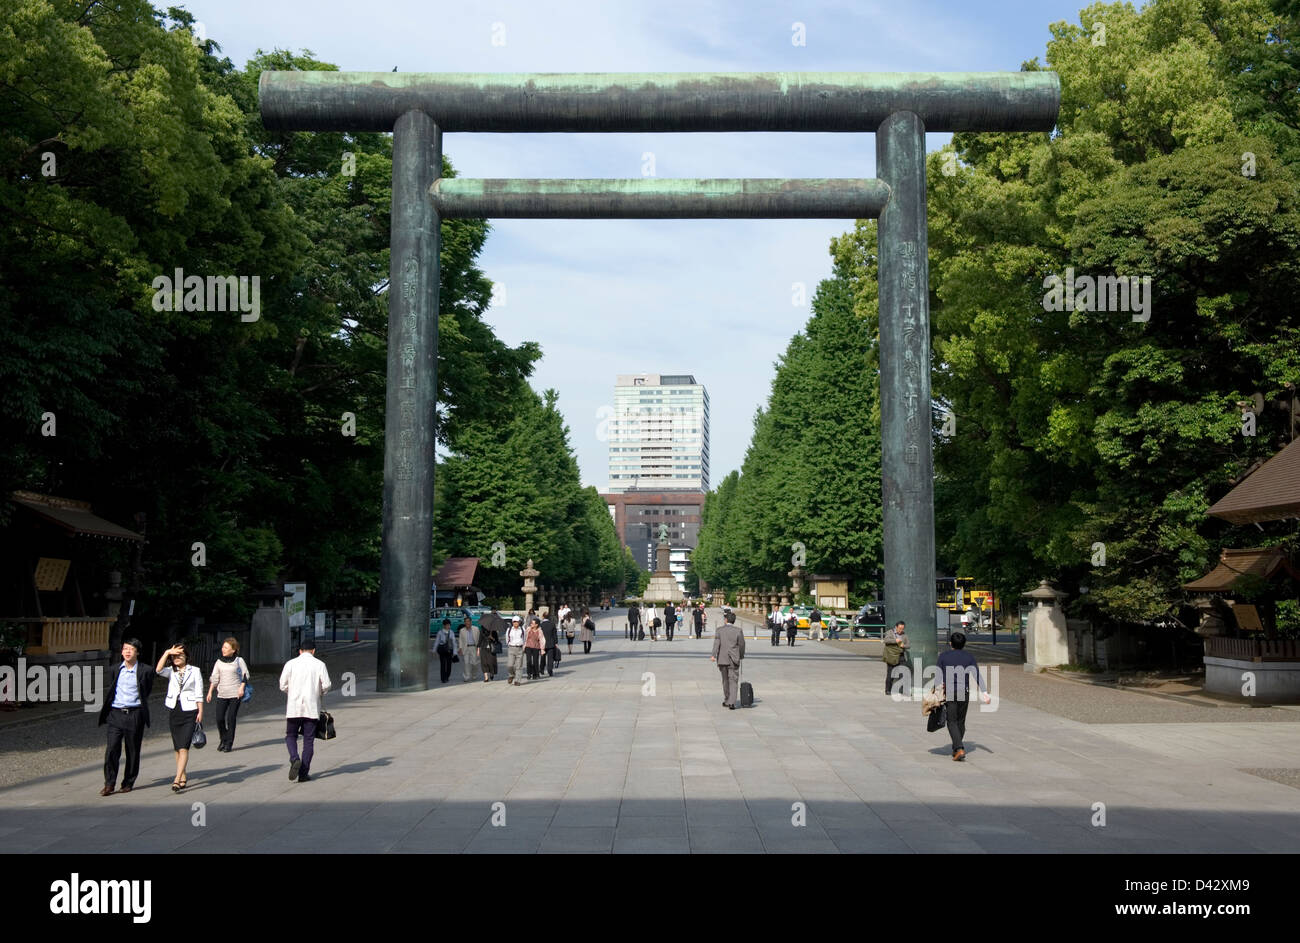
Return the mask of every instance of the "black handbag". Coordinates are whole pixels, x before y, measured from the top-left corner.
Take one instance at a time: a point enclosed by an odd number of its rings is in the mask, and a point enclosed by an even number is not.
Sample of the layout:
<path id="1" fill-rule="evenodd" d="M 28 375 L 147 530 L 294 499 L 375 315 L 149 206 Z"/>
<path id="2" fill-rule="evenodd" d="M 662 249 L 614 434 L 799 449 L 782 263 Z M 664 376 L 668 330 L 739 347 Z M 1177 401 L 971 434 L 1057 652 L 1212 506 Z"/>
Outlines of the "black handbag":
<path id="1" fill-rule="evenodd" d="M 927 717 L 927 732 L 934 732 L 946 727 L 946 703 L 930 711 Z"/>
<path id="2" fill-rule="evenodd" d="M 326 740 L 333 739 L 337 737 L 333 715 L 327 712 L 322 711 L 318 720 L 315 738 Z"/>
<path id="3" fill-rule="evenodd" d="M 191 746 L 195 749 L 200 749 L 206 746 L 207 740 L 206 735 L 202 727 L 201 722 L 196 722 L 193 734 L 191 740 Z"/>

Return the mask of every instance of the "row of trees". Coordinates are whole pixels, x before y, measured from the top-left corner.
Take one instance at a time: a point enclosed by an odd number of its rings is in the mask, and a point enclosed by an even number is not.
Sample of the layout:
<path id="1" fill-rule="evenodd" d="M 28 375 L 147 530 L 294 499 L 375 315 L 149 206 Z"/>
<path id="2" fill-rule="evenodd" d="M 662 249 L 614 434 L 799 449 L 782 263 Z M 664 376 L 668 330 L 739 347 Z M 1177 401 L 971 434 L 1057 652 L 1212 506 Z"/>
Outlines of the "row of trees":
<path id="1" fill-rule="evenodd" d="M 1206 572 L 1223 546 L 1295 543 L 1295 526 L 1275 524 L 1247 532 L 1207 517 L 1206 511 L 1248 468 L 1287 441 L 1295 385 L 1300 379 L 1300 121 L 1300 7 L 1288 0 L 1156 0 L 1137 13 L 1130 4 L 1093 4 L 1081 12 L 1081 26 L 1054 23 L 1046 61 L 1062 78 L 1062 104 L 1057 131 L 1050 134 L 960 134 L 928 163 L 929 255 L 936 409 L 936 531 L 940 569 L 973 576 L 1010 599 L 1049 575 L 1083 596 L 1079 609 L 1105 622 L 1189 624 L 1182 584 Z M 730 476 L 709 496 L 696 564 L 702 579 L 728 586 L 785 582 L 792 541 L 805 542 L 810 566 L 868 577 L 879 564 L 879 493 L 873 360 L 877 321 L 876 224 L 865 220 L 832 244 L 836 278 L 822 286 L 807 334 L 796 336 L 783 360 L 739 476 Z M 1142 312 L 1132 292 L 1125 311 L 1063 309 L 1048 292 L 1070 269 L 1081 275 L 1151 277 Z M 1244 422 L 1239 404 L 1256 394 L 1281 405 Z M 819 331 L 833 322 L 843 350 L 818 345 Z"/>
<path id="2" fill-rule="evenodd" d="M 532 558 L 542 585 L 613 589 L 626 583 L 631 593 L 639 590 L 642 573 L 629 551 L 619 540 L 607 505 L 594 487 L 582 487 L 577 463 L 552 389 L 540 396 L 526 389 L 507 419 L 472 423 L 456 437 L 453 453 L 440 463 L 435 480 L 435 559 L 448 555 L 481 557 L 477 584 L 491 596 L 520 596 L 520 571 Z"/>
<path id="3" fill-rule="evenodd" d="M 130 525 L 136 512 L 146 513 L 149 540 L 137 617 L 165 626 L 199 613 L 214 621 L 245 615 L 249 589 L 284 577 L 305 580 L 317 605 L 368 602 L 378 587 L 391 181 L 391 138 L 382 134 L 281 133 L 263 129 L 257 107 L 257 83 L 262 69 L 334 69 L 306 53 L 272 52 L 237 70 L 212 41 L 195 42 L 185 10 L 156 11 L 144 0 L 95 5 L 16 0 L 0 31 L 0 324 L 0 380 L 6 407 L 0 415 L 0 493 L 20 488 L 90 500 L 100 514 Z M 441 447 L 471 456 L 486 429 L 511 429 L 523 413 L 538 419 L 554 414 L 553 397 L 543 407 L 526 382 L 540 353 L 536 344 L 505 345 L 482 319 L 492 287 L 475 263 L 489 231 L 483 220 L 442 223 L 437 434 Z M 562 547 L 566 532 L 548 515 L 561 506 L 581 548 L 538 547 L 536 555 L 559 578 L 602 582 L 619 567 L 593 502 L 557 473 L 568 455 L 546 420 L 532 458 L 551 462 L 554 479 L 511 480 L 530 463 L 502 464 L 503 488 L 533 488 L 546 512 L 529 526 Z M 154 278 L 184 275 L 257 277 L 258 312 L 175 310 L 156 304 Z M 452 462 L 449 511 L 462 483 Z"/>
<path id="4" fill-rule="evenodd" d="M 837 263 L 833 277 L 821 282 L 813 298 L 811 316 L 804 330 L 794 336 L 779 363 L 768 402 L 755 416 L 753 437 L 740 471 L 731 473 L 706 497 L 698 545 L 692 557 L 692 569 L 704 583 L 721 587 L 785 585 L 796 562 L 811 570 L 845 573 L 866 584 L 873 582 L 881 565 L 880 450 L 877 356 L 874 336 L 854 310 L 854 283 L 847 264 Z"/>

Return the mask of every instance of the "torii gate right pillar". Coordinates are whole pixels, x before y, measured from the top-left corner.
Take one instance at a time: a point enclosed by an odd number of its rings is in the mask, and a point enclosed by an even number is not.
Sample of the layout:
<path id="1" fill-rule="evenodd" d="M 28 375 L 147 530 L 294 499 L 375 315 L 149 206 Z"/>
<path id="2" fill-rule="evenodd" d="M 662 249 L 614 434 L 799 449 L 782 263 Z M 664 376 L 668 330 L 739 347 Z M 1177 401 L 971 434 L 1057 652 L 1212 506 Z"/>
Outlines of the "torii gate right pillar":
<path id="1" fill-rule="evenodd" d="M 879 357 L 882 436 L 882 508 L 886 614 L 889 624 L 904 620 L 911 642 L 911 656 L 925 666 L 934 665 L 938 648 L 935 612 L 933 478 L 928 297 L 928 250 L 926 202 L 925 129 L 922 120 L 913 112 L 901 111 L 889 115 L 877 128 L 877 176 L 891 187 L 891 195 L 880 216 L 878 227 L 879 303 Z"/>

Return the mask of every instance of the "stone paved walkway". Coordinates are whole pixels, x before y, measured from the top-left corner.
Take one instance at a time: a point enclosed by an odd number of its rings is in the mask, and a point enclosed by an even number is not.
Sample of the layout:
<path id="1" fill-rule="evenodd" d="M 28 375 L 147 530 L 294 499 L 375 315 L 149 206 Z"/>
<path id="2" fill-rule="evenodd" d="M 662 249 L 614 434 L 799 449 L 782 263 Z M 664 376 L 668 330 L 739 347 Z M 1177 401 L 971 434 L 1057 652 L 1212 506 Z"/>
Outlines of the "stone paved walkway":
<path id="1" fill-rule="evenodd" d="M 1080 723 L 1002 697 L 993 711 L 970 710 L 966 763 L 952 763 L 945 733 L 926 734 L 918 705 L 885 697 L 881 665 L 830 645 L 802 642 L 793 649 L 750 640 L 745 678 L 754 684 L 759 701 L 752 710 L 725 711 L 709 639 L 633 644 L 605 613 L 595 651 L 564 658 L 556 677 L 517 687 L 452 680 L 432 690 L 412 695 L 376 695 L 372 676 L 359 675 L 356 697 L 328 696 L 341 735 L 318 746 L 312 783 L 289 783 L 281 718 L 268 712 L 241 719 L 237 752 L 195 751 L 187 791 L 171 794 L 171 745 L 160 727 L 150 733 L 138 789 L 128 796 L 97 797 L 101 776 L 98 760 L 0 789 L 0 845 L 6 852 L 411 852 L 495 852 L 1293 852 L 1300 844 L 1300 791 L 1280 778 L 1242 771 L 1299 767 L 1300 727 L 1295 723 Z M 279 696 L 264 682 L 258 698 Z"/>

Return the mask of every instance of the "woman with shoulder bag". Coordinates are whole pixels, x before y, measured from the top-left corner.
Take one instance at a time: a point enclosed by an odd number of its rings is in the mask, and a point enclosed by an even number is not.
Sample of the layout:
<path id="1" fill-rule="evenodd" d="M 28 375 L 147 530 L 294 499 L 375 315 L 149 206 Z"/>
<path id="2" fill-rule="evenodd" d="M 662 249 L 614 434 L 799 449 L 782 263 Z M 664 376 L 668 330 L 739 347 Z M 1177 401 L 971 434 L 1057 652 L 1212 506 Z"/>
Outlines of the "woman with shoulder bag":
<path id="1" fill-rule="evenodd" d="M 584 608 L 582 612 L 582 626 L 580 635 L 580 639 L 583 645 L 584 654 L 590 653 L 591 647 L 594 640 L 595 626 L 588 609 Z"/>
<path id="2" fill-rule="evenodd" d="M 572 654 L 572 647 L 576 633 L 576 621 L 572 614 L 572 611 L 566 608 L 564 611 L 564 617 L 562 621 L 562 626 L 568 647 L 568 654 Z"/>
<path id="3" fill-rule="evenodd" d="M 540 680 L 540 658 L 544 640 L 543 634 L 538 619 L 533 617 L 526 634 L 524 643 L 527 671 L 527 680 Z"/>
<path id="4" fill-rule="evenodd" d="M 188 652 L 182 643 L 167 649 L 162 655 L 156 669 L 157 676 L 170 679 L 165 704 L 169 712 L 169 725 L 176 754 L 176 775 L 172 785 L 172 792 L 179 792 L 187 786 L 187 765 L 190 748 L 195 737 L 196 725 L 201 725 L 203 706 L 203 692 L 200 672 L 188 663 Z"/>
<path id="5" fill-rule="evenodd" d="M 450 619 L 445 618 L 435 640 L 435 650 L 439 657 L 440 663 L 440 675 L 441 683 L 446 683 L 451 675 L 453 661 L 456 655 L 456 634 L 452 631 Z"/>
<path id="6" fill-rule="evenodd" d="M 246 664 L 239 654 L 239 642 L 233 637 L 227 637 L 222 643 L 222 654 L 214 664 L 210 677 L 210 685 L 206 698 L 207 703 L 212 703 L 214 692 L 217 698 L 216 712 L 220 742 L 217 748 L 219 752 L 232 752 L 238 711 L 245 694 L 250 673 Z"/>

